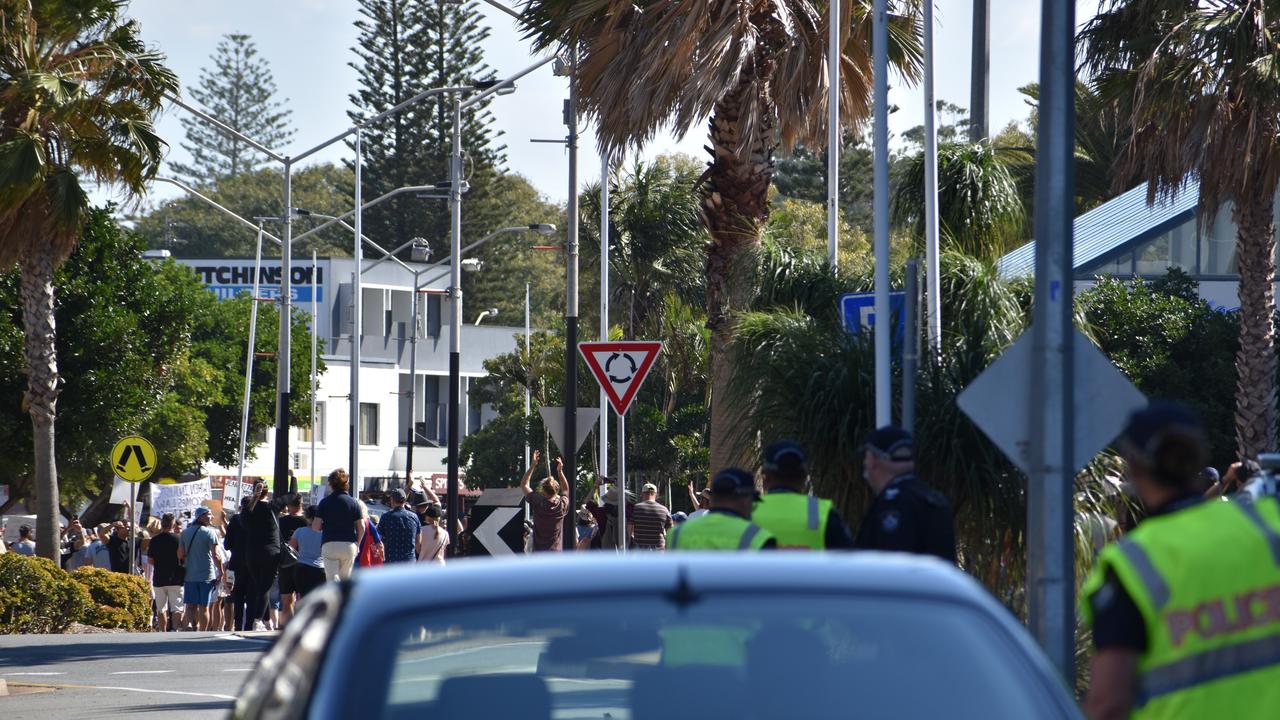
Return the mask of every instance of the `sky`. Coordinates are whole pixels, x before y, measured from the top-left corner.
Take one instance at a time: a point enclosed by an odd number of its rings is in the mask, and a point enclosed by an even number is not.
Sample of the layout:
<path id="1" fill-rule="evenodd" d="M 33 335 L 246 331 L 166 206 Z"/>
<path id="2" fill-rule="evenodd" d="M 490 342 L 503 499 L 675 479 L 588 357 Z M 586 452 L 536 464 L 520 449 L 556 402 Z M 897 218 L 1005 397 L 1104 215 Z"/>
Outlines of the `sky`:
<path id="1" fill-rule="evenodd" d="M 249 33 L 274 74 L 280 98 L 292 112 L 296 136 L 282 154 L 296 154 L 348 128 L 348 96 L 357 89 L 356 72 L 347 64 L 354 59 L 356 4 L 348 0 L 220 0 L 208 4 L 169 0 L 132 0 L 129 14 L 141 22 L 144 41 L 164 52 L 185 88 L 195 84 L 221 37 L 229 33 Z M 490 107 L 507 148 L 508 170 L 526 176 L 547 199 L 561 204 L 568 195 L 567 153 L 562 145 L 531 143 L 531 139 L 564 139 L 561 108 L 568 87 L 547 66 L 519 81 L 516 93 L 497 98 Z M 1040 3 L 1033 0 L 991 0 L 991 131 L 995 133 L 1010 121 L 1025 121 L 1029 110 L 1016 88 L 1038 79 Z M 968 106 L 972 0 L 936 0 L 936 98 Z M 522 40 L 514 19 L 487 5 L 479 5 L 492 31 L 485 47 L 486 62 L 503 78 L 535 62 L 529 42 Z M 899 109 L 890 118 L 890 132 L 897 134 L 923 122 L 923 101 L 919 88 L 904 87 L 899 78 L 891 77 L 890 102 Z M 646 157 L 675 151 L 705 158 L 706 126 L 701 122 L 683 137 L 667 134 L 658 138 L 643 151 Z M 583 185 L 599 177 L 600 166 L 593 127 L 582 127 L 578 173 Z M 186 161 L 179 107 L 168 109 L 157 128 L 170 145 L 169 160 Z M 344 144 L 339 143 L 313 157 L 319 161 L 337 161 L 350 154 Z M 148 202 L 171 198 L 181 191 L 156 183 Z M 1077 0 L 1077 19 L 1086 19 L 1096 9 L 1096 0 Z"/>

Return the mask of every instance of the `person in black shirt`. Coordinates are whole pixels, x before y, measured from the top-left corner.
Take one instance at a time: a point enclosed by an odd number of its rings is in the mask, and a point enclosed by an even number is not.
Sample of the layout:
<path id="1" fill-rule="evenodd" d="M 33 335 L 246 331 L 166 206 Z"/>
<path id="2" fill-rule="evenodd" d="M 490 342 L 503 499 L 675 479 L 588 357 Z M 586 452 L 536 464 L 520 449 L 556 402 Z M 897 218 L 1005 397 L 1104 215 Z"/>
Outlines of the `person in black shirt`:
<path id="1" fill-rule="evenodd" d="M 181 595 L 185 578 L 185 571 L 177 556 L 180 540 L 173 530 L 175 519 L 174 513 L 165 513 L 161 519 L 161 532 L 151 539 L 147 553 L 153 564 L 153 573 L 152 582 L 159 628 L 162 632 L 170 630 L 169 618 L 172 618 L 174 627 L 179 623 L 183 610 Z"/>
<path id="2" fill-rule="evenodd" d="M 112 525 L 113 531 L 107 543 L 107 548 L 110 560 L 111 570 L 115 572 L 124 573 L 129 573 L 129 544 L 127 527 L 123 522 L 117 521 Z"/>
<path id="3" fill-rule="evenodd" d="M 863 476 L 876 496 L 864 518 L 853 544 L 859 549 L 896 551 L 935 556 L 954 563 L 956 559 L 955 529 L 950 505 L 946 498 L 914 475 L 914 444 L 910 434 L 896 426 L 885 426 L 873 432 L 864 445 Z"/>
<path id="4" fill-rule="evenodd" d="M 247 616 L 245 622 L 245 630 L 255 629 L 259 620 L 264 622 L 269 608 L 269 595 L 278 573 L 281 548 L 279 525 L 275 514 L 267 497 L 268 491 L 266 484 L 260 481 L 256 483 L 247 509 L 242 513 L 245 517 L 246 539 L 246 570 L 251 579 L 251 587 L 247 602 Z"/>
<path id="5" fill-rule="evenodd" d="M 234 630 L 245 630 L 245 610 L 252 583 L 247 567 L 247 547 L 248 531 L 246 523 L 250 498 L 246 496 L 241 498 L 239 511 L 226 522 L 226 532 L 223 543 L 230 556 L 225 568 L 232 574 L 233 584 L 231 594 L 228 601 L 231 606 Z M 252 622 L 248 626 L 252 630 Z"/>
<path id="6" fill-rule="evenodd" d="M 285 503 L 285 513 L 278 518 L 279 532 L 281 547 L 280 556 L 279 584 L 281 605 L 280 616 L 281 626 L 292 616 L 295 599 L 294 595 L 298 590 L 295 576 L 296 558 L 287 542 L 296 530 L 309 524 L 303 513 L 303 503 L 301 494 L 292 493 Z"/>

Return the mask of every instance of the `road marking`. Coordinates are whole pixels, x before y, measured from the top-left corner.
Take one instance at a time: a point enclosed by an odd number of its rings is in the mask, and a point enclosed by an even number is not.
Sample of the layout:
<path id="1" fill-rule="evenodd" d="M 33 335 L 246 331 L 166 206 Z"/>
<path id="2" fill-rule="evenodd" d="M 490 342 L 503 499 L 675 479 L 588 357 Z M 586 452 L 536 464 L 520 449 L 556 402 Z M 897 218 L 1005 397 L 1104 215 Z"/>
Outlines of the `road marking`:
<path id="1" fill-rule="evenodd" d="M 175 672 L 172 670 L 135 670 L 133 671 L 120 671 L 108 673 L 111 675 L 139 675 L 162 674 Z"/>
<path id="2" fill-rule="evenodd" d="M 11 672 L 3 674 L 6 676 L 58 676 L 65 675 L 65 672 Z"/>
<path id="3" fill-rule="evenodd" d="M 59 689 L 77 689 L 110 690 L 143 693 L 212 698 L 221 700 L 234 701 L 236 697 L 220 694 L 138 688 L 115 686 L 98 686 L 71 684 L 40 684 L 30 683 L 30 687 L 45 687 Z"/>
<path id="4" fill-rule="evenodd" d="M 250 668 L 235 668 L 231 669 L 222 669 L 222 672 L 249 672 L 253 670 Z"/>

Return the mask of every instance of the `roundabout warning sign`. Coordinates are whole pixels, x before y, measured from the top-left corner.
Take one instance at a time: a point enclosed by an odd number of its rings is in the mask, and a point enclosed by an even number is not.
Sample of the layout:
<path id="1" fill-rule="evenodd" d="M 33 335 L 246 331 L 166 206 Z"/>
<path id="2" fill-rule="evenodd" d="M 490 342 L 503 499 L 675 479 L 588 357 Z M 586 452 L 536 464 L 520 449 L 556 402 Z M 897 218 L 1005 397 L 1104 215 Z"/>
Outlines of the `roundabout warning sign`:
<path id="1" fill-rule="evenodd" d="M 655 341 L 619 341 L 615 342 L 588 342 L 579 344 L 579 349 L 592 373 L 600 384 L 616 413 L 623 416 L 634 401 L 638 391 L 662 348 L 662 343 Z"/>

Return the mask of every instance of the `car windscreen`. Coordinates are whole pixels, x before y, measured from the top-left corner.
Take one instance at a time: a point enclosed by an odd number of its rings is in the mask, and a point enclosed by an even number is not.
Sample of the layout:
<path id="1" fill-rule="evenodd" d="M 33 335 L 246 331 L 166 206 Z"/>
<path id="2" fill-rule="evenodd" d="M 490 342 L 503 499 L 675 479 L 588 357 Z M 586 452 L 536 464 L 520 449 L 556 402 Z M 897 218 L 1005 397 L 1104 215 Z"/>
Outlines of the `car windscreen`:
<path id="1" fill-rule="evenodd" d="M 358 692 L 348 693 L 338 716 L 393 719 L 459 717 L 641 720 L 683 718 L 983 718 L 991 720 L 1054 716 L 1059 710 L 1025 655 L 992 618 L 969 606 L 939 600 L 785 594 L 703 594 L 695 596 L 583 597 L 427 611 L 392 617 L 361 638 L 358 656 L 343 659 L 343 675 Z"/>

